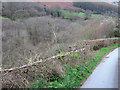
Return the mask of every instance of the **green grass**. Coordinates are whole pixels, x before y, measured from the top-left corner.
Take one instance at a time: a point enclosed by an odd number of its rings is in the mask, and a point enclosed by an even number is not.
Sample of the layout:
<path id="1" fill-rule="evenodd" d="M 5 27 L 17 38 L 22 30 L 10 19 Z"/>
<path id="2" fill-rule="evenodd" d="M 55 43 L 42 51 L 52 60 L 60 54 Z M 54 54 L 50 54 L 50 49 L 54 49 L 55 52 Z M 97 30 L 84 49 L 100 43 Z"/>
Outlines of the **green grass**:
<path id="1" fill-rule="evenodd" d="M 71 17 L 77 16 L 83 18 L 85 17 L 85 14 L 82 12 L 79 13 L 75 12 L 71 12 L 63 10 L 61 10 L 64 15 L 64 18 L 73 18 Z"/>
<path id="2" fill-rule="evenodd" d="M 85 13 L 81 12 L 78 14 L 81 18 L 85 18 Z"/>
<path id="3" fill-rule="evenodd" d="M 88 68 L 92 69 L 100 62 L 101 58 L 111 50 L 112 50 L 117 47 L 118 47 L 118 44 L 114 44 L 114 45 L 103 48 L 100 49 L 100 50 L 93 52 L 93 56 L 88 64 L 90 64 L 87 66 L 91 66 Z"/>
<path id="4" fill-rule="evenodd" d="M 68 66 L 70 65 L 65 65 L 66 71 L 65 76 L 59 76 L 62 78 L 54 78 L 53 76 L 54 80 L 55 81 L 50 82 L 50 81 L 43 80 L 41 77 L 37 82 L 34 82 L 30 84 L 30 88 L 44 88 L 42 87 L 47 88 L 77 88 L 81 85 L 79 84 L 82 84 L 84 80 L 86 80 L 88 76 L 89 76 L 96 65 L 100 62 L 101 58 L 111 50 L 112 50 L 117 47 L 118 47 L 118 45 L 120 46 L 120 44 L 119 44 L 115 44 L 104 48 L 102 48 L 100 50 L 93 52 L 93 56 L 90 58 L 88 59 L 87 57 L 85 61 L 88 61 L 88 64 L 86 65 L 85 66 L 84 62 L 82 62 L 78 65 L 76 65 L 72 67 Z M 74 55 L 77 56 L 78 54 L 78 52 L 74 52 L 76 53 L 71 53 L 68 55 L 72 56 Z"/>
<path id="5" fill-rule="evenodd" d="M 71 18 L 77 16 L 83 18 L 85 18 L 85 13 L 81 12 L 80 13 L 67 11 L 66 10 L 62 10 L 60 11 L 64 14 L 64 18 Z M 91 14 L 91 17 L 96 18 L 101 17 L 103 15 L 97 14 Z"/>
<path id="6" fill-rule="evenodd" d="M 66 11 L 64 10 L 62 10 L 60 11 L 64 14 L 64 18 L 71 18 L 75 16 L 78 16 L 78 13 Z"/>
<path id="7" fill-rule="evenodd" d="M 8 19 L 14 21 L 14 19 L 6 17 L 0 16 L 1 19 Z"/>
<path id="8" fill-rule="evenodd" d="M 95 18 L 93 17 L 99 18 L 97 17 L 102 17 L 102 15 L 98 14 L 92 14 L 91 17 L 92 17 Z"/>

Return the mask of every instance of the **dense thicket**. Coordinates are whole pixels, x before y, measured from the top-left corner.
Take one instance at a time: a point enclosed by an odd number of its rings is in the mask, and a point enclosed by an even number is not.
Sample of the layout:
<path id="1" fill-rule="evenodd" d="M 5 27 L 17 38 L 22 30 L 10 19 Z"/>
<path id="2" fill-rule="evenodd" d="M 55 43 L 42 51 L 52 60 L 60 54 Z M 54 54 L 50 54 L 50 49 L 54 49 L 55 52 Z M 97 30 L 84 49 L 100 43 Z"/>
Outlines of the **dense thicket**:
<path id="1" fill-rule="evenodd" d="M 110 14 L 115 12 L 118 13 L 117 6 L 112 5 L 104 2 L 74 2 L 73 6 L 74 5 L 76 7 L 82 8 L 82 9 L 86 10 L 90 10 L 97 14 L 102 14 L 109 13 Z"/>
<path id="2" fill-rule="evenodd" d="M 64 49 L 67 46 L 80 40 L 89 39 L 107 38 L 117 36 L 119 36 L 118 31 L 119 33 L 119 28 L 115 23 L 115 18 L 109 17 L 105 17 L 101 15 L 103 17 L 95 18 L 91 18 L 93 16 L 89 15 L 92 13 L 88 10 L 86 10 L 86 13 L 80 13 L 80 14 L 73 10 L 68 9 L 68 11 L 63 10 L 58 6 L 52 7 L 51 9 L 47 8 L 47 6 L 40 5 L 39 3 L 3 3 L 2 9 L 3 11 L 2 15 L 5 17 L 9 17 L 7 18 L 8 19 L 2 18 L 2 26 L 3 36 L 2 40 L 3 40 L 2 44 L 3 48 L 3 62 L 6 66 L 7 67 L 9 65 L 16 66 L 30 62 L 27 60 L 32 57 L 32 61 L 35 61 L 36 55 L 40 54 L 42 59 L 44 57 L 49 57 L 54 55 L 58 53 L 60 49 Z M 60 18 L 51 18 L 53 17 L 62 17 Z M 86 17 L 88 18 L 88 14 L 90 18 L 88 20 Z M 84 16 L 83 17 L 81 20 L 80 16 Z M 14 21 L 13 21 L 9 19 L 14 19 Z M 84 18 L 87 20 L 82 19 Z M 115 30 L 115 31 L 112 30 L 116 29 Z"/>
<path id="3" fill-rule="evenodd" d="M 33 2 L 35 3 L 26 2 L 22 3 L 24 2 L 6 2 L 2 4 L 2 15 L 3 17 L 7 17 L 13 19 L 13 20 L 18 19 L 33 17 L 38 16 L 47 16 L 51 15 L 53 17 L 59 17 L 61 16 L 61 12 L 60 9 L 62 9 L 58 6 L 57 6 L 50 8 L 46 7 L 48 6 L 42 5 L 39 3 Z"/>
<path id="4" fill-rule="evenodd" d="M 14 19 L 17 18 L 32 17 L 36 16 L 40 16 L 44 15 L 45 11 L 44 13 L 44 6 L 39 4 L 40 3 L 35 3 L 23 2 L 25 3 L 19 2 L 20 3 L 16 2 L 7 2 L 9 3 L 6 2 L 2 4 L 2 16 Z"/>
<path id="5" fill-rule="evenodd" d="M 80 40 L 89 39 L 93 39 L 114 37 L 115 36 L 114 33 L 113 29 L 115 28 L 115 23 L 112 21 L 115 19 L 109 18 L 102 20 L 104 19 L 100 18 L 86 21 L 83 20 L 83 21 L 78 20 L 73 22 L 73 21 L 68 20 L 64 19 L 56 19 L 46 16 L 42 17 L 35 17 L 27 19 L 25 19 L 21 21 L 12 21 L 7 19 L 3 19 L 2 22 L 2 26 L 3 36 L 2 41 L 3 55 L 3 65 L 7 65 L 4 67 L 8 67 L 8 65 L 16 66 L 26 64 L 24 63 L 32 62 L 27 60 L 37 61 L 36 60 L 36 55 L 40 55 L 40 58 L 44 58 L 52 56 L 58 53 L 57 51 L 61 49 L 62 51 L 71 44 L 76 42 Z M 118 31 L 116 27 L 116 34 L 118 37 L 117 33 Z"/>

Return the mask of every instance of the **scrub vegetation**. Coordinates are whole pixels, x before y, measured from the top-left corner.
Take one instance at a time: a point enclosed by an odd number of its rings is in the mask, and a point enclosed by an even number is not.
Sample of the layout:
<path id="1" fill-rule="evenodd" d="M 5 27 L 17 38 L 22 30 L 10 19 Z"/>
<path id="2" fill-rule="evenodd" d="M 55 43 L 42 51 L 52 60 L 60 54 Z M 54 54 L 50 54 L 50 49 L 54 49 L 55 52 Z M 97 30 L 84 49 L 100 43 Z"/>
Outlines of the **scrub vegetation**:
<path id="1" fill-rule="evenodd" d="M 0 20 L 2 20 L 2 66 L 6 71 L 8 68 L 8 72 L 4 72 L 3 81 L 3 87 L 8 88 L 10 87 L 15 88 L 21 88 L 25 87 L 36 88 L 75 88 L 79 87 L 82 83 L 92 71 L 95 66 L 100 62 L 101 57 L 109 51 L 117 46 L 118 41 L 117 41 L 120 36 L 119 22 L 116 10 L 117 10 L 116 6 L 110 5 L 106 3 L 102 3 L 98 5 L 98 8 L 95 8 L 97 3 L 83 3 L 88 7 L 81 6 L 81 3 L 70 3 L 69 8 L 67 3 L 60 4 L 62 5 L 66 5 L 66 7 L 60 6 L 56 3 L 53 7 L 49 7 L 50 4 L 34 2 L 35 3 L 25 2 L 3 2 L 2 5 L 2 15 L 0 16 Z M 16 69 L 14 68 L 19 67 Z"/>
<path id="2" fill-rule="evenodd" d="M 49 77 L 51 78 L 47 81 L 41 78 L 36 82 L 32 83 L 30 86 L 30 88 L 43 88 L 41 87 L 48 88 L 79 88 L 80 84 L 82 85 L 83 81 L 87 79 L 87 78 L 92 72 L 92 71 L 96 65 L 100 62 L 102 57 L 109 52 L 114 49 L 118 47 L 118 44 L 113 44 L 113 45 L 103 48 L 102 48 L 99 50 L 95 51 L 92 53 L 92 57 L 90 58 L 85 58 L 85 60 L 83 60 L 77 65 L 75 65 L 71 67 L 68 65 L 66 65 L 64 66 L 66 70 L 65 75 L 66 76 L 54 77 L 56 76 Z M 77 57 L 79 53 L 80 52 L 75 52 L 71 53 L 68 55 L 73 56 Z M 70 58 L 73 59 L 73 57 Z M 86 64 L 87 62 L 87 66 Z M 75 61 L 75 58 L 74 59 Z"/>

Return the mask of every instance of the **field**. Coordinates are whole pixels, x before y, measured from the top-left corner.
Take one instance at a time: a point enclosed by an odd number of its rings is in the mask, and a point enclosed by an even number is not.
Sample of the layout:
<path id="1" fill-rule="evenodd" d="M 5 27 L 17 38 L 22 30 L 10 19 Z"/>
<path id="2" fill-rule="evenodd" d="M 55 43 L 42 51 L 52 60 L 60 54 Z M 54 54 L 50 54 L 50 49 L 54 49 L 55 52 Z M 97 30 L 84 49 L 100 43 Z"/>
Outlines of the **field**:
<path id="1" fill-rule="evenodd" d="M 72 12 L 63 10 L 61 11 L 64 15 L 64 18 L 70 18 L 78 16 L 79 17 L 84 19 L 86 15 L 84 15 L 86 14 L 82 12 L 76 13 L 78 12 Z M 103 16 L 99 14 L 91 14 L 91 18 L 98 18 Z"/>

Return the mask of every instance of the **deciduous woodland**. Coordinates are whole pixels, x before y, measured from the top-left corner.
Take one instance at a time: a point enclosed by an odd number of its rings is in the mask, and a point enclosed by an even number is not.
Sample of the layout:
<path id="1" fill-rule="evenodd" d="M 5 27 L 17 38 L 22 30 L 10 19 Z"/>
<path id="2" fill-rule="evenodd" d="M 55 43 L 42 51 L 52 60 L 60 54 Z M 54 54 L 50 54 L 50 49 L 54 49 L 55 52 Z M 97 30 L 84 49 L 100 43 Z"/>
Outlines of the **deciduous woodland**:
<path id="1" fill-rule="evenodd" d="M 48 3 L 32 2 L 6 2 L 2 4 L 2 13 L 0 17 L 2 21 L 2 63 L 1 72 L 3 71 L 3 88 L 25 88 L 23 87 L 32 88 L 78 88 L 87 77 L 91 73 L 93 68 L 100 62 L 100 58 L 110 50 L 116 48 L 119 42 L 118 37 L 120 37 L 120 33 L 118 15 L 118 7 L 108 3 L 103 2 L 101 3 L 89 3 L 91 2 L 84 3 L 78 2 L 72 3 L 56 3 L 54 2 Z M 94 54 L 95 51 L 102 49 L 101 48 L 105 49 L 102 55 Z M 14 70 L 9 70 L 9 69 L 23 66 L 30 64 L 29 66 L 20 69 L 18 68 Z M 54 58 L 48 59 L 51 57 L 56 57 Z M 38 62 L 40 63 L 33 64 L 33 63 Z M 64 55 L 67 53 L 65 57 Z M 4 71 L 5 69 L 8 71 Z M 13 78 L 14 75 L 14 80 Z"/>

